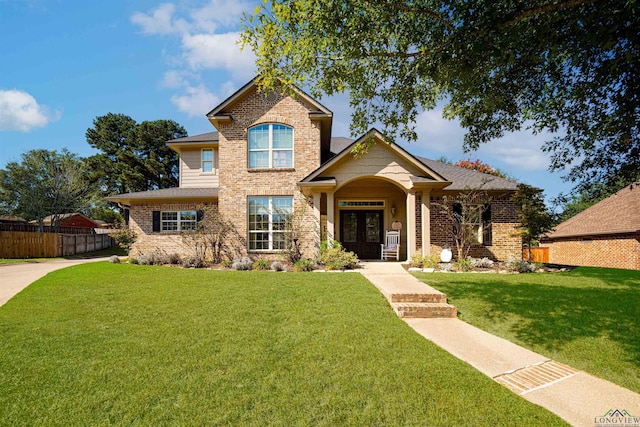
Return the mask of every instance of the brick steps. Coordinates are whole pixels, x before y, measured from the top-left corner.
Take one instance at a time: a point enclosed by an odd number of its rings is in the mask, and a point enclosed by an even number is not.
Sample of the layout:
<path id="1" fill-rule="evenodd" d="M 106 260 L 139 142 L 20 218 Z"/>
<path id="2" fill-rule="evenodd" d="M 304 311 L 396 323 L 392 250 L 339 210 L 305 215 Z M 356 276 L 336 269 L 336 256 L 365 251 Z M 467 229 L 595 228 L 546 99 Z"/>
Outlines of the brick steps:
<path id="1" fill-rule="evenodd" d="M 392 302 L 391 305 L 394 310 L 400 318 L 457 318 L 457 309 L 456 307 L 445 302 L 439 302 L 435 303 L 429 302 Z"/>
<path id="2" fill-rule="evenodd" d="M 447 303 L 446 295 L 438 292 L 439 293 L 394 293 L 389 295 L 389 299 L 391 303 Z"/>

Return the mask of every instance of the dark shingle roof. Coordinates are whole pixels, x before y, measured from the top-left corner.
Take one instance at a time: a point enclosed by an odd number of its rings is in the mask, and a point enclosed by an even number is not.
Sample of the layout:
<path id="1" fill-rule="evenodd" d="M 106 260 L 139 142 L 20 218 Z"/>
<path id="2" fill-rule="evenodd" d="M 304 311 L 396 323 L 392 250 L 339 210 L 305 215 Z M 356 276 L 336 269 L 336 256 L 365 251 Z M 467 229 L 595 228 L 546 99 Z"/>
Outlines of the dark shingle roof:
<path id="1" fill-rule="evenodd" d="M 422 157 L 414 156 L 416 159 L 451 183 L 445 190 L 463 190 L 473 188 L 480 188 L 484 190 L 517 190 L 517 182 L 463 168 Z M 332 137 L 331 142 L 331 149 L 332 153 L 337 154 L 347 148 L 354 140 L 349 138 L 341 137 Z"/>
<path id="2" fill-rule="evenodd" d="M 170 140 L 166 142 L 169 144 L 197 143 L 212 142 L 218 142 L 219 138 L 218 132 L 211 132 L 207 133 L 201 134 Z"/>
<path id="3" fill-rule="evenodd" d="M 548 233 L 545 237 L 550 239 L 567 237 L 627 233 L 634 233 L 640 231 L 640 181 L 622 189 L 613 195 L 601 201 L 555 227 L 554 231 Z"/>

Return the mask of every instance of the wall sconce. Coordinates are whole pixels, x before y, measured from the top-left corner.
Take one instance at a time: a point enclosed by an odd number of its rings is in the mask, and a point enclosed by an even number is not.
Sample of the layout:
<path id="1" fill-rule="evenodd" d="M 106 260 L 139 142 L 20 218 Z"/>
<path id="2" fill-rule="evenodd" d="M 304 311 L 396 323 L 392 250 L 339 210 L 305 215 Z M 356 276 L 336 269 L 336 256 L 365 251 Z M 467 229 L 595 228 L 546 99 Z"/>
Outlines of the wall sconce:
<path id="1" fill-rule="evenodd" d="M 392 205 L 390 209 L 390 210 L 392 217 L 395 217 L 396 209 L 395 205 Z"/>

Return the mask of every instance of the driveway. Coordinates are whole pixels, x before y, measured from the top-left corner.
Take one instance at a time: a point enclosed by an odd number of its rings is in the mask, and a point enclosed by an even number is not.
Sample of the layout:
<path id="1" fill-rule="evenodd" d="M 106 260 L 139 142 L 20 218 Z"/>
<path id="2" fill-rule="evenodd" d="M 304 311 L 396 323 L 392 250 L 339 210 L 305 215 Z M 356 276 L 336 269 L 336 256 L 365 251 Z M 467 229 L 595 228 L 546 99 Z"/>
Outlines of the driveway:
<path id="1" fill-rule="evenodd" d="M 74 259 L 67 259 L 35 263 L 26 262 L 22 263 L 0 265 L 0 306 L 4 305 L 11 298 L 32 283 L 50 272 L 63 268 L 84 263 L 109 260 L 107 256 L 102 258 Z"/>

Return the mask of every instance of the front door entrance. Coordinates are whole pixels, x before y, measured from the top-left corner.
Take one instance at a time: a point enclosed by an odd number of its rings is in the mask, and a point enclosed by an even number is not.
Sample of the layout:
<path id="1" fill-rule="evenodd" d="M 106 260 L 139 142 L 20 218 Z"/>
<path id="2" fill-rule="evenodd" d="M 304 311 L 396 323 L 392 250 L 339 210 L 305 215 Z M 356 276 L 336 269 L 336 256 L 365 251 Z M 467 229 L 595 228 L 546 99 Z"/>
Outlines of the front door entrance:
<path id="1" fill-rule="evenodd" d="M 340 210 L 340 239 L 343 247 L 348 251 L 352 251 L 361 259 L 380 259 L 381 251 L 381 245 L 383 242 L 383 212 L 379 210 L 370 211 L 366 210 Z"/>

